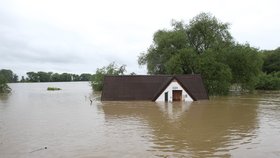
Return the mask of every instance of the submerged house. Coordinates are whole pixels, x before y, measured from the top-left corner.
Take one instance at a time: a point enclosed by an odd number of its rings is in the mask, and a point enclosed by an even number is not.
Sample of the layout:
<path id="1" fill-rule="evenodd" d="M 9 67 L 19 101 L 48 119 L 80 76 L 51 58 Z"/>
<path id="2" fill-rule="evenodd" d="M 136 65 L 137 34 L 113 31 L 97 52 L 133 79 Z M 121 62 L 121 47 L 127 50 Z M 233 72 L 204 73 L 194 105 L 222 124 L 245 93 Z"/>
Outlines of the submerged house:
<path id="1" fill-rule="evenodd" d="M 103 84 L 103 89 L 101 99 L 103 101 L 157 101 L 173 102 L 174 101 L 190 101 L 205 100 L 209 99 L 208 95 L 202 81 L 201 75 L 194 75 L 135 75 L 113 76 L 105 76 Z"/>

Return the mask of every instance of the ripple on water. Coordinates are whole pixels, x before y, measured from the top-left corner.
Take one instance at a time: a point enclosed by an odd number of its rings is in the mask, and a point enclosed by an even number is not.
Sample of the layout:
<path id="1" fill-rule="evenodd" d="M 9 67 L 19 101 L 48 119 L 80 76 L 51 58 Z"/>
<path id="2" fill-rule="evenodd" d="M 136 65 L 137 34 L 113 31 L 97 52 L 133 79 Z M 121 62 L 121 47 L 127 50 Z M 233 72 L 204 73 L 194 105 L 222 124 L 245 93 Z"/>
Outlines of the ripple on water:
<path id="1" fill-rule="evenodd" d="M 258 157 L 262 156 L 275 157 L 279 156 L 280 128 L 280 97 L 279 93 L 268 94 L 270 93 L 235 96 L 215 97 L 208 101 L 202 101 L 190 103 L 170 103 L 138 102 L 101 102 L 90 104 L 85 96 L 97 97 L 91 90 L 87 83 L 41 83 L 37 84 L 16 84 L 12 85 L 14 93 L 0 101 L 0 152 L 2 157 L 110 157 L 245 157 Z M 57 93 L 45 92 L 47 84 L 53 84 L 57 87 L 61 87 L 62 91 Z M 41 150 L 31 153 L 29 152 L 47 146 L 47 150 Z"/>

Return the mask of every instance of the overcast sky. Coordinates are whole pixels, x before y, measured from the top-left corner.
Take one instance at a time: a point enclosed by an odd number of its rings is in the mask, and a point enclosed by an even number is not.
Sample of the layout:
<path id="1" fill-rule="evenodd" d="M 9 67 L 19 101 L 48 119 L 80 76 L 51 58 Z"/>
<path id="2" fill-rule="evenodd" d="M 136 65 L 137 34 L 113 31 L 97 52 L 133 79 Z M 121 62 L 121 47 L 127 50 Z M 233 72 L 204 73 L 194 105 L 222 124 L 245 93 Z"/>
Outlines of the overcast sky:
<path id="1" fill-rule="evenodd" d="M 103 0 L 99 1 L 89 0 L 0 0 L 0 69 L 10 69 L 20 76 L 29 71 L 44 71 L 76 73 L 94 73 L 97 68 L 105 66 L 114 61 L 119 64 L 126 64 L 128 73 L 134 72 L 138 74 L 146 74 L 146 67 L 139 67 L 137 63 L 137 58 L 140 52 L 145 52 L 152 43 L 153 33 L 160 29 L 168 29 L 172 19 L 188 21 L 195 16 L 202 12 L 210 12 L 220 20 L 231 24 L 230 30 L 235 40 L 241 43 L 247 42 L 260 49 L 275 49 L 280 46 L 280 0 L 195 0 L 191 1 L 185 0 L 140 0 L 136 1 L 128 0 Z"/>

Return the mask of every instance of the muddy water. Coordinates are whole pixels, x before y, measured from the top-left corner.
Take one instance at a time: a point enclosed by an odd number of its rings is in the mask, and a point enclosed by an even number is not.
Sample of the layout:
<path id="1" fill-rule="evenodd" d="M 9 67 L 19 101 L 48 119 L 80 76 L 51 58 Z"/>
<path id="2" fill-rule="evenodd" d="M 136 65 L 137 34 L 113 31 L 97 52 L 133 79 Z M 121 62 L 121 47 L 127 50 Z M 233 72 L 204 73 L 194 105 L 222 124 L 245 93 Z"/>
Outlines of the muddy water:
<path id="1" fill-rule="evenodd" d="M 37 157 L 47 158 L 52 157 L 67 158 L 72 157 L 79 158 L 102 157 L 239 157 L 280 157 L 280 92 L 263 92 L 251 95 L 220 97 L 213 98 L 209 101 L 202 101 L 190 103 L 172 103 L 134 102 L 102 102 L 98 101 L 100 94 L 92 93 L 89 84 L 84 82 L 76 83 L 39 83 L 9 84 L 14 92 L 9 95 L 0 95 L 0 158 Z M 46 91 L 48 86 L 62 87 L 62 91 Z M 96 100 L 91 105 L 89 98 Z"/>

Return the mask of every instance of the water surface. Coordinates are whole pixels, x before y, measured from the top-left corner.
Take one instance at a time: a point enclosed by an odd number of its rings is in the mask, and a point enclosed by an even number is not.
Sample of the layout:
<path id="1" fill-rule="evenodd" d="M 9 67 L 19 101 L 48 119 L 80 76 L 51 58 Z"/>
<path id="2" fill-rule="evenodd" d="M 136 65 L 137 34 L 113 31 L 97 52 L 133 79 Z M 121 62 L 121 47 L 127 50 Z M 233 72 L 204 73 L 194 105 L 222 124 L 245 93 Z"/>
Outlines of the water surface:
<path id="1" fill-rule="evenodd" d="M 280 92 L 260 92 L 256 94 L 238 96 L 216 97 L 208 101 L 201 101 L 190 103 L 165 103 L 143 102 L 99 102 L 100 94 L 93 93 L 87 81 L 71 83 L 25 83 L 9 84 L 13 91 L 11 95 L 0 95 L 0 157 L 7 158 L 28 157 L 55 157 L 64 158 L 75 157 L 79 158 L 100 157 L 239 157 L 280 157 Z M 62 91 L 47 91 L 47 86 L 60 87 Z M 94 100 L 91 105 L 90 99 Z"/>

